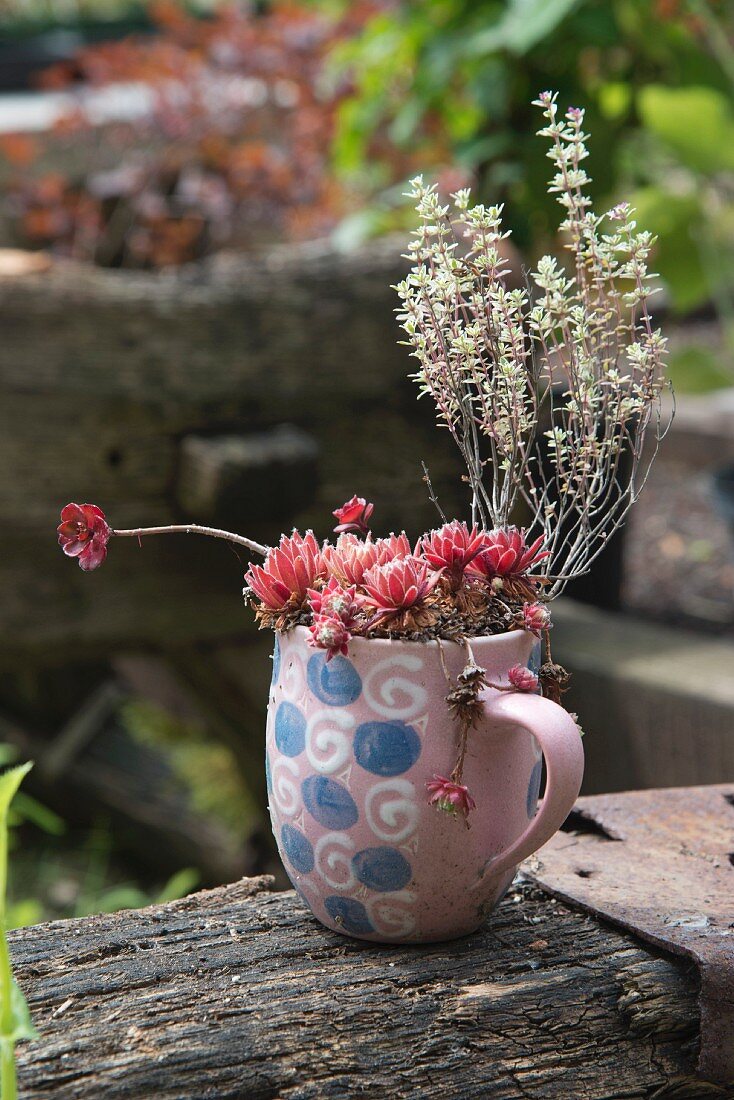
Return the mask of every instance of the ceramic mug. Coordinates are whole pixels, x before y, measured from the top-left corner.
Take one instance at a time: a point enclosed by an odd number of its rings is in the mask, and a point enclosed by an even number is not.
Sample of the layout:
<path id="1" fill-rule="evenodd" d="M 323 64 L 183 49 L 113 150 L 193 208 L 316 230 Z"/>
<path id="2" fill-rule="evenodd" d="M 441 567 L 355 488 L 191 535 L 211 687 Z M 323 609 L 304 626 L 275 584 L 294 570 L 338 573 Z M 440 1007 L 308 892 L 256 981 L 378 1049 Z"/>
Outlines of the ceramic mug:
<path id="1" fill-rule="evenodd" d="M 435 775 L 450 776 L 457 756 L 457 726 L 444 700 L 449 689 L 437 642 L 353 638 L 347 658 L 339 655 L 327 662 L 325 652 L 309 646 L 307 628 L 297 627 L 277 636 L 268 712 L 266 765 L 271 821 L 281 857 L 293 885 L 315 916 L 331 930 L 375 942 L 412 943 L 449 940 L 475 931 L 506 891 L 520 862 L 541 847 L 558 830 L 578 796 L 584 767 L 579 728 L 563 708 L 539 695 L 484 690 L 484 720 L 470 732 L 463 778 L 477 804 L 466 821 L 429 805 L 426 785 Z M 521 630 L 471 640 L 474 657 L 492 683 L 506 684 L 511 666 L 531 664 L 537 644 L 533 634 Z M 459 644 L 443 641 L 444 662 L 453 682 L 466 664 L 466 652 Z M 543 756 L 546 764 L 546 792 L 538 808 Z"/>

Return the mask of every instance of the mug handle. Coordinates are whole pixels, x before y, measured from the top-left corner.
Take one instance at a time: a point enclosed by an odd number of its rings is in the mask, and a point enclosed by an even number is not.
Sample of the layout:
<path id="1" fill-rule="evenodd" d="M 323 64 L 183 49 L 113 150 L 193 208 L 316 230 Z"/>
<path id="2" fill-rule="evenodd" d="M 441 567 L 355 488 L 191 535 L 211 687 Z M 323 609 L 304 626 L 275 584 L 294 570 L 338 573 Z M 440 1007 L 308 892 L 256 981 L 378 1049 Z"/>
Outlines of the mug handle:
<path id="1" fill-rule="evenodd" d="M 513 693 L 498 695 L 485 701 L 485 714 L 488 721 L 517 725 L 528 731 L 537 741 L 545 758 L 546 770 L 546 789 L 536 814 L 519 838 L 506 849 L 486 863 L 478 884 L 493 879 L 520 863 L 544 845 L 558 830 L 572 809 L 580 791 L 584 767 L 584 756 L 579 728 L 565 709 L 556 703 L 537 695 Z"/>

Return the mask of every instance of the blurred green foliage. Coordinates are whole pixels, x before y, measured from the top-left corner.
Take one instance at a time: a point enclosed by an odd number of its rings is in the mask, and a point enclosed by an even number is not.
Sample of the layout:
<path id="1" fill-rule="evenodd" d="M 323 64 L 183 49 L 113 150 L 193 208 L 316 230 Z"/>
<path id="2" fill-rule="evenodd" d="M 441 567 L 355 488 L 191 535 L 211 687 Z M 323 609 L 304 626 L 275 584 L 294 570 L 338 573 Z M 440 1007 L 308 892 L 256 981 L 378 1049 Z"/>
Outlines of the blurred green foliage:
<path id="1" fill-rule="evenodd" d="M 597 201 L 610 204 L 623 194 L 639 209 L 639 223 L 661 236 L 656 261 L 674 309 L 684 313 L 712 300 L 726 313 L 727 288 L 734 282 L 734 117 L 731 98 L 734 85 L 733 8 L 729 3 L 699 0 L 445 0 L 415 5 L 405 0 L 378 11 L 360 37 L 340 47 L 333 60 L 334 73 L 351 75 L 355 92 L 341 107 L 335 154 L 337 169 L 366 194 L 377 191 L 381 197 L 342 229 L 346 239 L 401 223 L 405 216 L 395 175 L 396 161 L 405 177 L 417 171 L 439 174 L 443 165 L 457 164 L 476 180 L 479 197 L 504 203 L 515 240 L 530 257 L 545 249 L 558 221 L 554 200 L 545 193 L 549 166 L 534 135 L 531 101 L 544 88 L 558 90 L 562 104 L 584 106 L 592 140 L 588 165 Z"/>
<path id="2" fill-rule="evenodd" d="M 192 867 L 183 867 L 157 888 L 145 888 L 131 879 L 116 863 L 113 834 L 106 822 L 101 821 L 85 835 L 70 835 L 61 817 L 32 797 L 18 790 L 7 809 L 7 821 L 10 828 L 8 843 L 13 860 L 14 874 L 7 901 L 5 921 L 8 929 L 26 926 L 61 917 L 78 917 L 165 902 L 182 897 L 196 888 L 201 880 L 198 870 Z M 0 769 L 17 759 L 17 750 L 9 744 L 0 743 Z M 20 842 L 18 829 L 21 825 L 25 827 Z M 36 831 L 46 835 L 41 839 Z"/>

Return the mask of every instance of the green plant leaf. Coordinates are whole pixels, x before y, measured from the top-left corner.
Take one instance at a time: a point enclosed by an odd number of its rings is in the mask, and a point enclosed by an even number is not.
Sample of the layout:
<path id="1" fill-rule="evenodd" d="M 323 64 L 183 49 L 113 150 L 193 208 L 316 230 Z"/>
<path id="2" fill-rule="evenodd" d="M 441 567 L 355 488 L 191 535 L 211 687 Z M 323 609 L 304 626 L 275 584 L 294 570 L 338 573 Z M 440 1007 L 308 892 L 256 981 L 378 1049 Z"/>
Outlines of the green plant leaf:
<path id="1" fill-rule="evenodd" d="M 677 195 L 661 188 L 651 186 L 640 190 L 631 196 L 631 203 L 636 209 L 636 220 L 658 238 L 654 258 L 654 268 L 663 278 L 670 293 L 672 305 L 677 312 L 685 313 L 709 301 L 713 292 L 711 273 L 704 265 L 699 244 L 702 232 L 703 214 L 697 194 Z"/>
<path id="2" fill-rule="evenodd" d="M 2 1039 L 7 1041 L 16 1042 L 23 1040 L 32 1040 L 38 1038 L 38 1033 L 32 1021 L 30 1013 L 24 994 L 13 977 L 11 989 L 12 1031 L 8 1034 L 3 1034 Z"/>
<path id="3" fill-rule="evenodd" d="M 28 763 L 16 766 L 9 769 L 0 776 L 0 820 L 5 821 L 11 803 L 23 779 L 33 766 L 32 761 Z"/>
<path id="4" fill-rule="evenodd" d="M 644 125 L 666 143 L 687 168 L 707 174 L 734 169 L 734 112 L 727 97 L 715 89 L 703 86 L 692 86 L 677 89 L 656 85 L 648 85 L 640 90 L 637 101 L 639 113 Z"/>
<path id="5" fill-rule="evenodd" d="M 718 352 L 706 346 L 690 344 L 675 350 L 670 356 L 667 372 L 676 392 L 680 394 L 701 394 L 713 392 L 732 385 L 734 381 L 734 371 L 727 369 L 726 353 L 722 351 Z"/>
<path id="6" fill-rule="evenodd" d="M 466 57 L 478 57 L 504 49 L 517 56 L 525 55 L 555 30 L 579 3 L 579 0 L 509 0 L 503 14 L 495 25 L 473 36 L 464 52 Z"/>
<path id="7" fill-rule="evenodd" d="M 9 904 L 6 911 L 6 926 L 7 930 L 31 926 L 42 922 L 44 918 L 44 911 L 40 902 L 34 898 L 25 898 Z"/>
<path id="8" fill-rule="evenodd" d="M 17 815 L 20 820 L 28 820 L 44 831 L 55 836 L 61 836 L 65 831 L 65 823 L 58 815 L 29 795 L 19 792 L 13 803 L 12 812 Z"/>
<path id="9" fill-rule="evenodd" d="M 200 873 L 194 868 L 187 867 L 180 870 L 171 876 L 157 897 L 156 902 L 160 904 L 182 898 L 196 888 L 200 881 Z"/>

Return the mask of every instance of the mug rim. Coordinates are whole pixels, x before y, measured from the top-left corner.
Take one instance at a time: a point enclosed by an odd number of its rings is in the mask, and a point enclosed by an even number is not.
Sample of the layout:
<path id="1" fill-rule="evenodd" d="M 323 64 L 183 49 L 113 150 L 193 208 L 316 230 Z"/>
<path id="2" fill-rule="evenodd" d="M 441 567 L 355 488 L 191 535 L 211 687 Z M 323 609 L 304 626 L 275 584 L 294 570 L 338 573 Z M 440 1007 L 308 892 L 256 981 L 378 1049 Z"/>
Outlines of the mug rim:
<path id="1" fill-rule="evenodd" d="M 353 635 L 349 643 L 350 647 L 355 644 L 364 644 L 386 646 L 404 645 L 424 648 L 432 642 L 440 642 L 446 645 L 456 646 L 462 648 L 461 643 L 455 639 L 439 638 L 430 638 L 423 641 L 414 639 L 398 638 L 367 637 L 360 635 Z M 480 642 L 483 646 L 492 644 L 497 645 L 516 639 L 519 634 L 532 638 L 535 643 L 538 639 L 534 633 L 522 627 L 519 627 L 496 634 L 470 636 L 466 639 L 472 646 Z M 276 637 L 280 639 L 296 632 L 299 638 L 307 640 L 309 628 L 302 624 L 297 624 L 285 631 L 273 630 Z"/>

